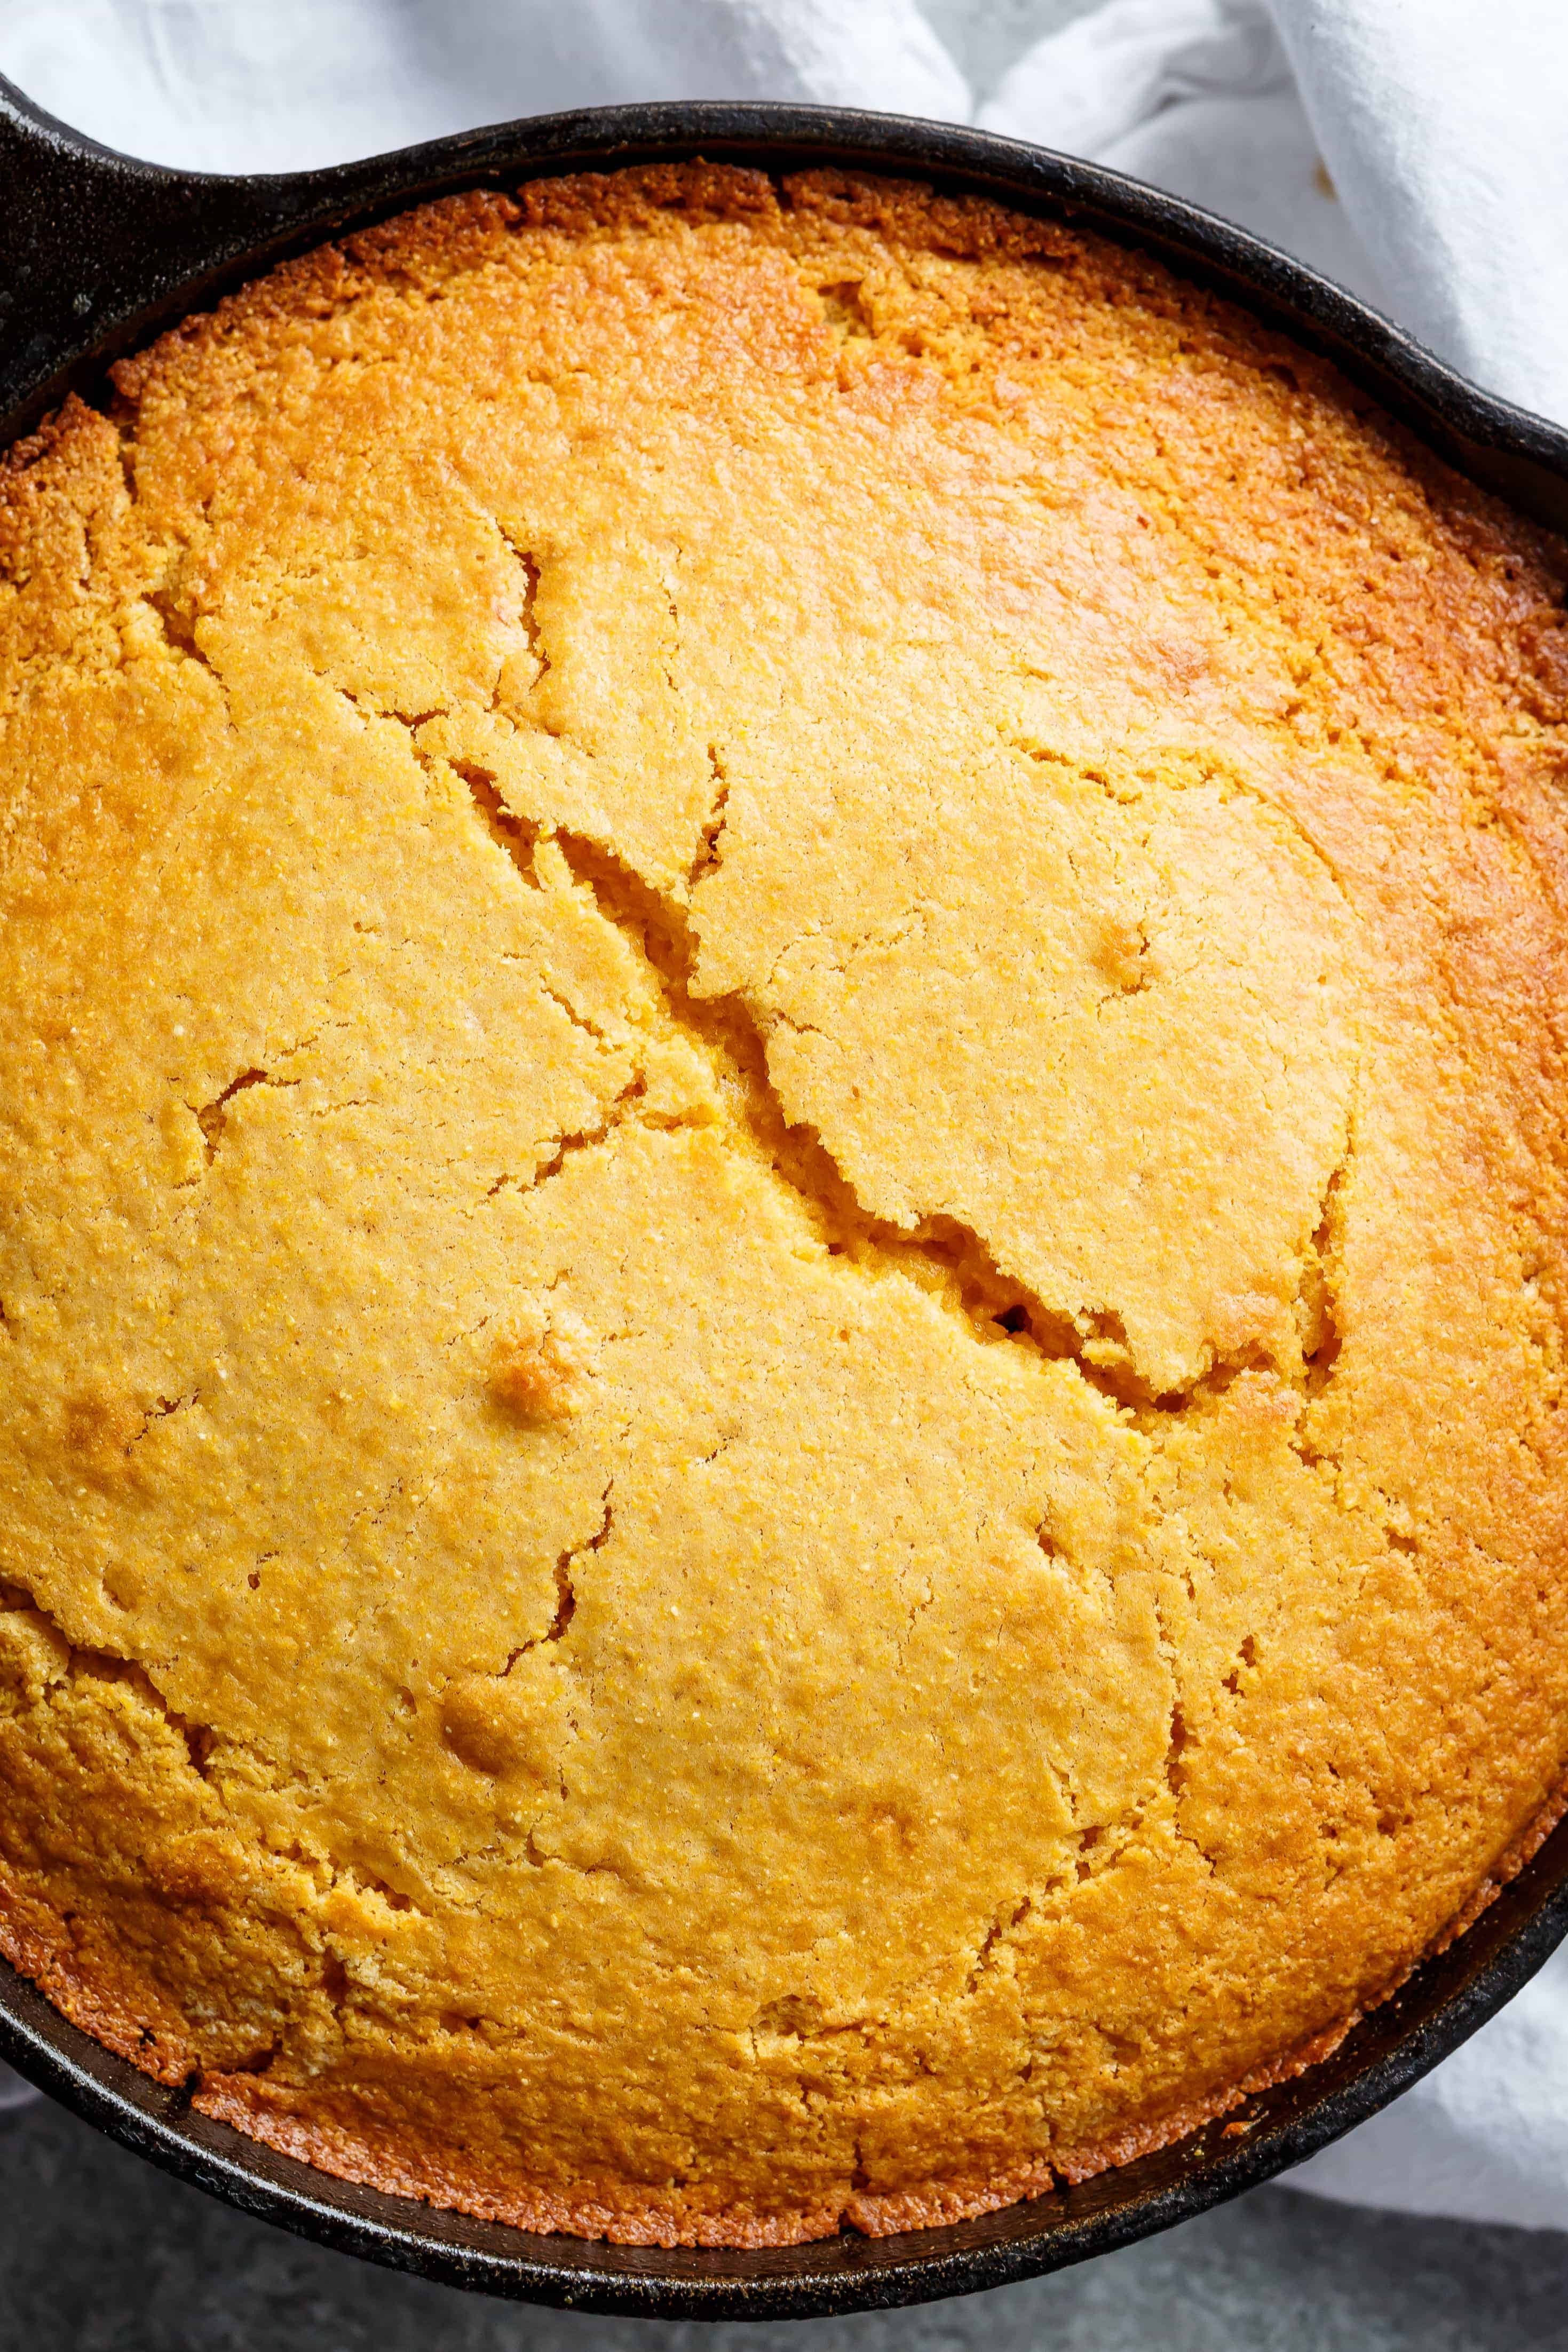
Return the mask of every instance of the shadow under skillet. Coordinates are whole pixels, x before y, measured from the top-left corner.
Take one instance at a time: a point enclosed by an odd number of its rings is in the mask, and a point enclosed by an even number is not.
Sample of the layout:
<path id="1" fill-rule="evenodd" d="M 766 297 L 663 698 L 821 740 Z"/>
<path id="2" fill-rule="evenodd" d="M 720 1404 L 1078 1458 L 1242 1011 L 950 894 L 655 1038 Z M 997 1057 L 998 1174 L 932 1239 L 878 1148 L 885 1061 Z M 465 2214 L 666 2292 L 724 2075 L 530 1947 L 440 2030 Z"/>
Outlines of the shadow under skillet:
<path id="1" fill-rule="evenodd" d="M 509 2305 L 374 2269 L 247 2218 L 157 2171 L 52 2105 L 42 2105 L 0 2134 L 0 2347 L 30 2352 L 1568 2352 L 1568 2236 L 1365 2213 L 1279 2189 L 1264 2189 L 1154 2239 L 1054 2276 L 922 2308 L 802 2323 L 716 2325 L 599 2318 Z"/>

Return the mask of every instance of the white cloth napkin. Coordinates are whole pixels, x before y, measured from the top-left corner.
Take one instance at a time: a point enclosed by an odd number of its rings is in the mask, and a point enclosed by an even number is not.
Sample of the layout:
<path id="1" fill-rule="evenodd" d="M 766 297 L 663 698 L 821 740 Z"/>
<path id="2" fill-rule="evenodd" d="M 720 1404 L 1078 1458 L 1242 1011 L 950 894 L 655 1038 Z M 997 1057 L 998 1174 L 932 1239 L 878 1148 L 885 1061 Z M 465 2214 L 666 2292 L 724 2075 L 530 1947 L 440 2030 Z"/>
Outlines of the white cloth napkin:
<path id="1" fill-rule="evenodd" d="M 912 0 L 0 0 L 0 69 L 52 111 L 111 146 L 157 161 L 209 170 L 286 169 L 340 160 L 525 113 L 647 97 L 773 97 L 960 119 L 1093 157 L 1157 183 L 1240 222 L 1363 293 L 1479 383 L 1568 422 L 1568 0 L 1105 0 L 1035 44 L 988 93 L 973 91 Z M 1568 2229 L 1568 1949 L 1498 2019 L 1394 2107 L 1289 2177 L 1290 2184 L 1345 2201 Z"/>

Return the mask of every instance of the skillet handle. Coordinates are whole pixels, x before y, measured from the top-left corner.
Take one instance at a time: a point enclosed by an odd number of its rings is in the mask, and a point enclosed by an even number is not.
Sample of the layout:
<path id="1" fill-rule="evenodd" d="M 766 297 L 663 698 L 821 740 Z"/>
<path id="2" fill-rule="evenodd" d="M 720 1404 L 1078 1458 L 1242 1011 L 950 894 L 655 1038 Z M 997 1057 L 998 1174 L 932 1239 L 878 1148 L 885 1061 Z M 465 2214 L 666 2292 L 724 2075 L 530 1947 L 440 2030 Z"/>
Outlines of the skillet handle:
<path id="1" fill-rule="evenodd" d="M 5 436 L 26 428 L 87 373 L 100 374 L 104 361 L 157 323 L 160 298 L 184 289 L 184 310 L 191 308 L 192 280 L 220 276 L 224 261 L 279 237 L 309 205 L 308 174 L 232 177 L 174 171 L 121 155 L 57 121 L 0 76 L 0 415 Z M 78 365 L 91 352 L 90 371 Z"/>

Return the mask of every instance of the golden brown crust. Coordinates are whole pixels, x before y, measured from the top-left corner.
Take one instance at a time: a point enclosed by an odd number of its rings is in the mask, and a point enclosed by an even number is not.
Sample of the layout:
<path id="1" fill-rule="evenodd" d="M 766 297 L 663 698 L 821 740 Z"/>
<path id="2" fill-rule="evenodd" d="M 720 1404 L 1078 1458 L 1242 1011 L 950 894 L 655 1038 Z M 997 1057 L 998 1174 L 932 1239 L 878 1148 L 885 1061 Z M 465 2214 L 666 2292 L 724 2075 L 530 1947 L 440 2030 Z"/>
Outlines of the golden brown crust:
<path id="1" fill-rule="evenodd" d="M 67 2013 L 212 2113 L 336 2173 L 529 2226 L 652 2243 L 781 2243 L 977 2213 L 1164 2144 L 1315 2058 L 1485 1903 L 1555 1818 L 1565 1762 L 1563 1034 L 1568 919 L 1563 551 L 1445 470 L 1308 355 L 1147 261 L 1071 229 L 858 174 L 763 175 L 695 164 L 455 198 L 290 265 L 119 367 L 112 417 L 70 403 L 0 477 L 0 1938 Z"/>

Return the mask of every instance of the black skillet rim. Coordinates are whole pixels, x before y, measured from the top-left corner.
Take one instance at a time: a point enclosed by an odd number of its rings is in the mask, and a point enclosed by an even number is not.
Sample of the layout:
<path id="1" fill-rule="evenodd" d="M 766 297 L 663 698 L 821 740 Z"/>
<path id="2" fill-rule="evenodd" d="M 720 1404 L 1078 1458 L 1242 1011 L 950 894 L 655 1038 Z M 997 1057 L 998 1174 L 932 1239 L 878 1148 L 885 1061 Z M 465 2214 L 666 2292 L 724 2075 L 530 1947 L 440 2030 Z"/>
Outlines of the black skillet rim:
<path id="1" fill-rule="evenodd" d="M 755 103 L 666 103 L 586 110 L 506 124 L 318 173 L 227 178 L 167 171 L 112 154 L 57 123 L 0 79 L 0 191 L 13 226 L 8 261 L 0 258 L 0 446 L 28 429 L 71 388 L 100 397 L 105 362 L 283 257 L 443 194 L 567 171 L 697 156 L 785 172 L 820 163 L 904 174 L 1084 226 L 1147 250 L 1324 354 L 1442 457 L 1548 527 L 1568 528 L 1568 434 L 1470 384 L 1360 301 L 1231 225 L 1104 168 L 957 126 L 855 111 Z M 1534 1974 L 1568 1930 L 1568 1822 L 1562 1823 L 1466 1935 L 1419 1968 L 1392 2000 L 1358 2022 L 1334 2055 L 1173 2145 L 1083 2183 L 969 2221 L 871 2241 L 853 2235 L 768 2250 L 631 2248 L 520 2231 L 336 2179 L 192 2111 L 188 2090 L 153 2084 L 63 2018 L 28 1980 L 0 1962 L 0 2053 L 58 2102 L 173 2174 L 298 2234 L 394 2268 L 502 2296 L 600 2313 L 676 2319 L 803 2318 L 911 2304 L 1016 2282 L 1129 2244 L 1276 2177 L 1386 2105 L 1485 2022 Z"/>

